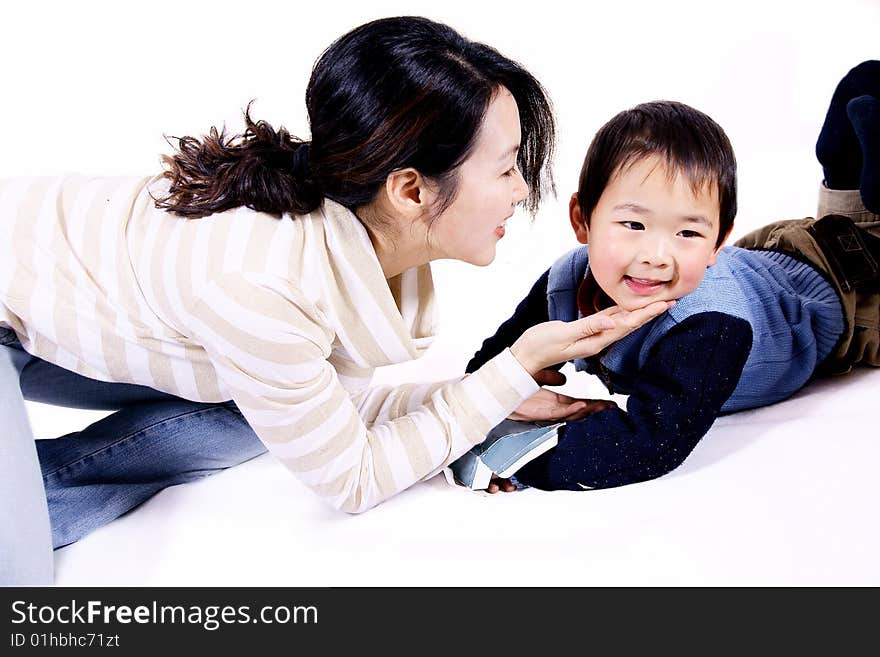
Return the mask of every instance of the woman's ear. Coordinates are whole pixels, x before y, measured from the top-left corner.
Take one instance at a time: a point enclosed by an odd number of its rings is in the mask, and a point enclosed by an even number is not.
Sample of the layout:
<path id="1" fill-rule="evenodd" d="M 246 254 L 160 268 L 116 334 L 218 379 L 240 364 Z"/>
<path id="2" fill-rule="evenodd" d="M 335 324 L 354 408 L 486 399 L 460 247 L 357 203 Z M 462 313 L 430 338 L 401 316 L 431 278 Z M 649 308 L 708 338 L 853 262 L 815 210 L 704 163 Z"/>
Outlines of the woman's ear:
<path id="1" fill-rule="evenodd" d="M 434 199 L 434 194 L 428 187 L 425 180 L 415 168 L 406 168 L 391 172 L 386 179 L 385 190 L 388 204 L 396 215 L 414 218 L 425 215 Z"/>
<path id="2" fill-rule="evenodd" d="M 588 244 L 589 240 L 589 229 L 581 211 L 578 194 L 574 193 L 571 197 L 569 204 L 569 216 L 572 228 L 579 243 Z"/>

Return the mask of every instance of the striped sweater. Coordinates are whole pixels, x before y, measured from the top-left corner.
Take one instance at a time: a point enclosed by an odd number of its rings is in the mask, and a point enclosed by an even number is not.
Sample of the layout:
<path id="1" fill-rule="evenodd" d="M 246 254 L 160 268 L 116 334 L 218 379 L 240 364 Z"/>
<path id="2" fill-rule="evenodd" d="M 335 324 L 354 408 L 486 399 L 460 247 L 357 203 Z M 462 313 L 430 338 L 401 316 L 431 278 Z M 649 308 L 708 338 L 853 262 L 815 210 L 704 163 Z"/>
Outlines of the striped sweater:
<path id="1" fill-rule="evenodd" d="M 0 180 L 0 325 L 13 329 L 28 353 L 96 380 L 142 384 L 190 400 L 206 402 L 234 401 L 261 440 L 299 479 L 336 508 L 357 513 L 436 473 L 472 447 L 538 387 L 507 349 L 470 376 L 440 384 L 370 387 L 373 369 L 419 357 L 431 342 L 434 296 L 429 264 L 386 281 L 365 228 L 348 209 L 327 199 L 313 214 L 279 219 L 244 207 L 189 221 L 154 207 L 154 201 L 168 190 L 162 178 L 101 178 L 67 177 Z"/>

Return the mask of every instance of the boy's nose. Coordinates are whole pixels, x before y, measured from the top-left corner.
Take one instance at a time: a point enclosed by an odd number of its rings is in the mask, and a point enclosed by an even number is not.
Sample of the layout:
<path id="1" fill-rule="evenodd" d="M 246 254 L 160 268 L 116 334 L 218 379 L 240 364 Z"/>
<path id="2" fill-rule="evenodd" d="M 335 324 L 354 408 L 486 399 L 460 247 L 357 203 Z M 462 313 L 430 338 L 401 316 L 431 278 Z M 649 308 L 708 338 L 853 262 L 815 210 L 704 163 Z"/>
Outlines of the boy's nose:
<path id="1" fill-rule="evenodd" d="M 639 253 L 639 262 L 645 265 L 660 268 L 666 268 L 672 264 L 671 252 L 664 240 L 657 240 L 644 244 Z"/>

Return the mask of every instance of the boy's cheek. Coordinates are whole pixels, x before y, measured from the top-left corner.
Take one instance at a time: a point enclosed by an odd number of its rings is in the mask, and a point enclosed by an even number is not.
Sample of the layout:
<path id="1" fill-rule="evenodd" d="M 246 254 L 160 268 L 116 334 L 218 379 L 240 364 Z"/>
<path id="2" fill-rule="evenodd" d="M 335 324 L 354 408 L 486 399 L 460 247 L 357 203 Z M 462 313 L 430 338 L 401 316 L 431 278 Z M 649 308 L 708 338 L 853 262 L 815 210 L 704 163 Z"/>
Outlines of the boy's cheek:
<path id="1" fill-rule="evenodd" d="M 679 280 L 674 293 L 676 298 L 680 298 L 694 292 L 700 285 L 705 274 L 705 268 L 695 270 L 686 272 L 681 272 Z"/>

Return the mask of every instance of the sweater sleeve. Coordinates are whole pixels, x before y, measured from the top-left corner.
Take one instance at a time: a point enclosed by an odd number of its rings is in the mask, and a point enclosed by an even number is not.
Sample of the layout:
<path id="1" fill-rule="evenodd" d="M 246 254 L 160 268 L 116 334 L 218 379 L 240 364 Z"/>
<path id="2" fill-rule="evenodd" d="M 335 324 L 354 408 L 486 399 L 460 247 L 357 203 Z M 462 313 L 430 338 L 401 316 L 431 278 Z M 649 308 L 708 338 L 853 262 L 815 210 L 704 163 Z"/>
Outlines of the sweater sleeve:
<path id="1" fill-rule="evenodd" d="M 680 465 L 710 428 L 725 402 L 735 390 L 751 349 L 752 333 L 750 324 L 742 319 L 718 312 L 709 312 L 691 316 L 670 331 L 652 350 L 628 399 L 626 412 L 615 407 L 567 424 L 563 429 L 557 447 L 529 463 L 516 473 L 517 481 L 544 490 L 564 489 L 575 490 L 613 487 L 647 480 L 664 475 Z"/>
<path id="2" fill-rule="evenodd" d="M 547 289 L 549 270 L 547 270 L 536 282 L 526 297 L 519 303 L 512 316 L 502 323 L 494 335 L 486 339 L 478 351 L 469 362 L 466 368 L 467 373 L 474 371 L 506 349 L 513 345 L 516 341 L 528 328 L 541 323 L 549 321 L 547 297 Z"/>
<path id="3" fill-rule="evenodd" d="M 368 509 L 443 467 L 483 440 L 488 432 L 539 387 L 508 350 L 504 350 L 471 375 L 434 388 L 418 405 L 403 412 L 396 395 L 412 395 L 409 389 L 384 388 L 376 393 L 386 397 L 376 403 L 399 412 L 376 413 L 377 422 L 364 422 L 328 360 L 335 336 L 319 309 L 287 280 L 239 273 L 224 275 L 202 290 L 192 310 L 193 337 L 203 345 L 228 393 L 266 447 L 305 484 L 335 507 L 354 514 Z"/>

